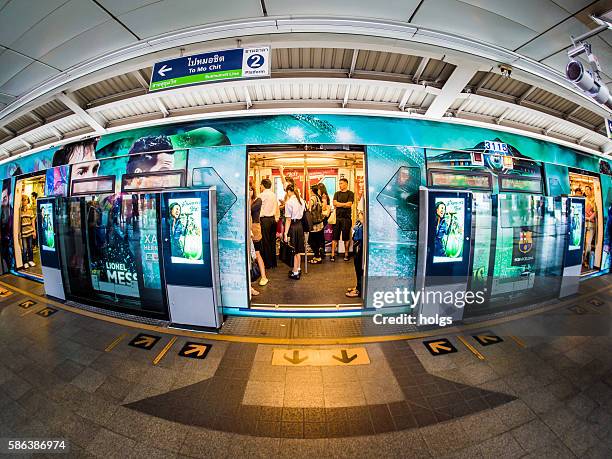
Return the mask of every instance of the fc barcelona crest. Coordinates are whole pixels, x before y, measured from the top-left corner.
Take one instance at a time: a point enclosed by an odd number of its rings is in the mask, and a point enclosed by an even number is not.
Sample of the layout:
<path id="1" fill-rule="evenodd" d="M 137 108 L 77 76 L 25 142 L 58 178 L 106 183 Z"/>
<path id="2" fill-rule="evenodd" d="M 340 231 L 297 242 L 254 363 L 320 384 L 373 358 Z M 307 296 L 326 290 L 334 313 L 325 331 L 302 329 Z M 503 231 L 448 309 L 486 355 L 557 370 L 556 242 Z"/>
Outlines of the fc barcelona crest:
<path id="1" fill-rule="evenodd" d="M 524 254 L 530 252 L 533 246 L 532 231 L 528 230 L 521 230 L 518 245 L 519 251 Z"/>
<path id="2" fill-rule="evenodd" d="M 514 227 L 514 237 L 512 251 L 512 266 L 523 266 L 533 264 L 535 261 L 535 250 L 536 252 L 535 242 L 533 238 L 534 232 L 532 227 Z"/>

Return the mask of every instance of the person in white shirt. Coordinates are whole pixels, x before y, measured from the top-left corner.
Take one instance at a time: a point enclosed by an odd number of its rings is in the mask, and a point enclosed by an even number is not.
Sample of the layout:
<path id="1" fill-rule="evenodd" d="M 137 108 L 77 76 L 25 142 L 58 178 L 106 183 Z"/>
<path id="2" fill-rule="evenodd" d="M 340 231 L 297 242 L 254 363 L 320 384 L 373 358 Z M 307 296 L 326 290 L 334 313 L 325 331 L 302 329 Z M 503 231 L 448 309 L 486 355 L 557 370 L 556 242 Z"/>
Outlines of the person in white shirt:
<path id="1" fill-rule="evenodd" d="M 266 269 L 277 267 L 276 252 L 276 222 L 280 217 L 280 212 L 277 197 L 271 189 L 272 185 L 271 181 L 266 178 L 261 181 L 260 188 L 260 193 L 259 197 L 262 201 L 260 215 L 261 230 L 262 234 L 261 247 L 261 254 Z"/>
<path id="2" fill-rule="evenodd" d="M 284 239 L 294 251 L 293 268 L 289 275 L 289 279 L 300 280 L 300 269 L 301 253 L 305 252 L 305 248 L 304 233 L 301 220 L 303 216 L 305 208 L 305 203 L 296 195 L 294 185 L 290 184 L 286 186 L 287 198 L 285 205 L 285 224 Z"/>

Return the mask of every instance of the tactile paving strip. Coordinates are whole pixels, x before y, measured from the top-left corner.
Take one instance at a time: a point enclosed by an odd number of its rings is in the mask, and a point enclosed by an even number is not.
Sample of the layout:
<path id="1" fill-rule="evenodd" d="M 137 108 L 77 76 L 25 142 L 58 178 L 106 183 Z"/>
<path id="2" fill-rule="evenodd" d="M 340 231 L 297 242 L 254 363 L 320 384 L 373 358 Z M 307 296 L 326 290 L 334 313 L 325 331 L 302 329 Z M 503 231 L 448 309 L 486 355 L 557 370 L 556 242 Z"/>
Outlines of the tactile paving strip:
<path id="1" fill-rule="evenodd" d="M 241 317 L 230 316 L 226 320 L 221 330 L 221 334 L 244 336 L 260 336 L 279 338 L 289 338 L 292 323 L 292 319 L 286 318 L 263 318 Z"/>

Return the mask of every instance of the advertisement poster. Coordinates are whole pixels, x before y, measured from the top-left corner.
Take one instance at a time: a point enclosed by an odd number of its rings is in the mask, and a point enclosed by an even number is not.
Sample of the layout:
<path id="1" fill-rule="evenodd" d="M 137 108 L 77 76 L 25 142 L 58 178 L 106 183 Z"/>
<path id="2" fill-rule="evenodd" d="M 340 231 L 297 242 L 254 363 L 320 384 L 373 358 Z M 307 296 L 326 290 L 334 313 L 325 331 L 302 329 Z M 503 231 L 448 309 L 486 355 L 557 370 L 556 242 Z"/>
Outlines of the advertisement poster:
<path id="1" fill-rule="evenodd" d="M 122 211 L 124 195 L 107 195 L 101 199 L 93 199 L 87 202 L 87 215 L 88 235 L 91 250 L 90 257 L 90 267 L 93 286 L 96 290 L 138 298 L 140 294 L 138 284 L 138 272 L 136 264 L 136 255 L 140 241 L 137 235 L 138 227 L 137 222 L 127 218 Z"/>
<path id="2" fill-rule="evenodd" d="M 199 198 L 183 198 L 181 199 L 175 199 L 170 202 L 169 209 L 170 234 L 171 238 L 171 259 L 172 263 L 190 264 L 203 264 L 203 250 L 202 237 L 201 214 L 201 202 Z"/>
<path id="3" fill-rule="evenodd" d="M 64 165 L 62 166 L 58 166 L 51 168 L 46 171 L 45 192 L 45 196 L 68 196 L 69 177 L 70 165 Z"/>
<path id="4" fill-rule="evenodd" d="M 41 218 L 41 222 L 43 231 L 42 238 L 40 239 L 40 243 L 43 251 L 55 251 L 55 235 L 53 223 L 53 216 L 52 214 L 53 210 L 52 203 L 40 203 Z"/>
<path id="5" fill-rule="evenodd" d="M 462 198 L 435 198 L 435 214 L 432 219 L 435 223 L 434 242 L 434 252 L 433 263 L 461 262 L 463 259 L 463 242 L 464 230 L 465 200 Z"/>
<path id="6" fill-rule="evenodd" d="M 572 202 L 570 209 L 570 236 L 568 250 L 570 251 L 577 250 L 581 249 L 582 242 L 583 214 L 583 204 L 578 202 Z"/>
<path id="7" fill-rule="evenodd" d="M 534 236 L 534 232 L 532 228 L 528 227 L 514 227 L 514 239 L 512 253 L 512 266 L 519 266 L 531 264 L 535 261 L 535 248 L 533 236 Z"/>

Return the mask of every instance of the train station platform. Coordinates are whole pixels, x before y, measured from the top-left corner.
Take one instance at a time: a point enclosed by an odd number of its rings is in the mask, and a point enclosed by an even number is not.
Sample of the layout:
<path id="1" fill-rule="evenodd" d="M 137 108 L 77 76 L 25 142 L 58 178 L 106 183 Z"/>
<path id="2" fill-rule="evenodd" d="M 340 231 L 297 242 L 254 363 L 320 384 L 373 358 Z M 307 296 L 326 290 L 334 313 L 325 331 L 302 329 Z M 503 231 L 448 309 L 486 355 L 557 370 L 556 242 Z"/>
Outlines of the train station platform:
<path id="1" fill-rule="evenodd" d="M 581 294 L 504 317 L 492 317 L 486 321 L 427 331 L 376 333 L 363 326 L 365 318 L 329 319 L 278 319 L 230 318 L 222 333 L 215 335 L 170 329 L 160 324 L 132 323 L 44 298 L 41 285 L 13 276 L 0 277 L 0 438 L 65 438 L 69 457 L 370 457 L 612 457 L 612 279 L 607 275 L 582 282 Z"/>

